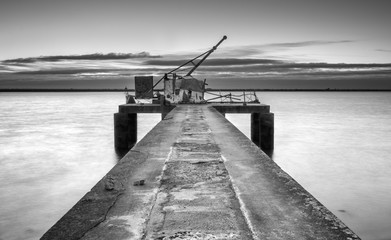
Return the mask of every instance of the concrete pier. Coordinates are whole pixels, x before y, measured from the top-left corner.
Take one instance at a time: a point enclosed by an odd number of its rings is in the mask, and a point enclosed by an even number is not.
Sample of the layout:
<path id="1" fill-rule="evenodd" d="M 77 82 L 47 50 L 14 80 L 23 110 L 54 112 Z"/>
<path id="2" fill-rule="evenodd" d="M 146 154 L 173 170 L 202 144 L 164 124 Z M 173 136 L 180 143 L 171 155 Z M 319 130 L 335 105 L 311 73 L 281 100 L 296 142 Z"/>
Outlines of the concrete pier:
<path id="1" fill-rule="evenodd" d="M 219 113 L 224 111 L 210 105 L 178 105 L 167 116 L 130 150 L 128 154 L 101 180 L 65 215 L 41 238 L 43 239 L 272 239 L 360 239 L 355 234 L 294 180 L 282 170 L 250 140 Z M 261 122 L 270 123 L 273 115 L 267 115 L 264 119 L 256 117 Z"/>
<path id="2" fill-rule="evenodd" d="M 210 106 L 217 110 L 221 114 L 225 116 L 226 113 L 235 114 L 251 114 L 251 139 L 257 146 L 266 151 L 274 149 L 274 117 L 273 113 L 270 113 L 270 106 L 262 104 L 249 104 L 245 105 L 241 104 L 210 104 Z M 133 116 L 132 114 L 143 113 L 161 113 L 163 119 L 171 110 L 175 108 L 175 105 L 166 105 L 164 99 L 164 95 L 159 104 L 125 104 L 119 106 L 119 112 L 115 114 L 114 118 L 115 132 L 115 147 L 118 149 L 123 149 L 130 150 L 133 145 L 137 142 L 137 116 Z"/>

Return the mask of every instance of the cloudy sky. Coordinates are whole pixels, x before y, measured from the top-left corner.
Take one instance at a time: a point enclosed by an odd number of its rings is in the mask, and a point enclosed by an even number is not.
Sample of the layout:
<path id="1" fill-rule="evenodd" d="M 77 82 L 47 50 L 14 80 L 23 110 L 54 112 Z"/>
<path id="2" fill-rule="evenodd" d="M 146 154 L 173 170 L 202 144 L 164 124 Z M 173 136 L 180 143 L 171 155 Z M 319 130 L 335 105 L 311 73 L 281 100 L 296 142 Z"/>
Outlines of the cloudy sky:
<path id="1" fill-rule="evenodd" d="M 383 0 L 331 0 L 327 1 L 307 0 L 196 0 L 114 0 L 110 1 L 98 0 L 3 0 L 0 9 L 0 88 L 115 88 L 132 87 L 134 75 L 154 75 L 156 80 L 165 72 L 208 50 L 225 35 L 229 37 L 193 75 L 199 78 L 207 78 L 210 87 L 221 88 L 241 87 L 253 88 L 366 88 L 391 89 L 391 24 L 391 2 Z"/>

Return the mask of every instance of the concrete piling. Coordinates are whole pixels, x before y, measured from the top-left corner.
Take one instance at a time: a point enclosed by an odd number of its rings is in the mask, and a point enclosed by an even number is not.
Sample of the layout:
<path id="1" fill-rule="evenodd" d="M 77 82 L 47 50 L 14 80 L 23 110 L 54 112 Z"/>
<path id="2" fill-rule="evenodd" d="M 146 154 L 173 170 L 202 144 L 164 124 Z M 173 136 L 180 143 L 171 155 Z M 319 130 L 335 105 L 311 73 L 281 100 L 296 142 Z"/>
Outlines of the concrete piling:
<path id="1" fill-rule="evenodd" d="M 130 149 L 134 146 L 137 141 L 137 113 L 117 113 L 115 114 L 114 115 L 114 140 L 115 148 L 118 149 Z"/>
<path id="2" fill-rule="evenodd" d="M 272 113 L 263 113 L 259 115 L 260 135 L 260 146 L 262 150 L 270 150 L 274 149 L 274 114 Z"/>
<path id="3" fill-rule="evenodd" d="M 251 141 L 263 150 L 270 150 L 274 149 L 274 114 L 272 113 L 251 113 Z"/>
<path id="4" fill-rule="evenodd" d="M 260 113 L 251 113 L 251 127 L 250 125 L 251 131 L 251 139 L 253 143 L 259 147 L 260 147 L 260 133 L 261 129 L 260 124 Z"/>
<path id="5" fill-rule="evenodd" d="M 119 106 L 119 112 L 114 114 L 114 140 L 116 150 L 130 150 L 134 146 L 137 141 L 137 113 L 162 113 L 162 119 L 176 106 L 172 105 L 165 105 L 163 100 L 163 103 L 159 104 L 124 104 Z"/>
<path id="6" fill-rule="evenodd" d="M 116 113 L 114 118 L 115 128 L 115 147 L 118 149 L 131 149 L 137 141 L 137 113 L 161 113 L 161 119 L 163 120 L 170 111 L 175 108 L 175 105 L 167 105 L 167 101 L 165 101 L 163 94 L 159 100 L 159 104 L 127 104 L 119 106 L 119 113 Z M 251 141 L 263 150 L 272 150 L 274 147 L 274 114 L 270 112 L 270 108 L 268 105 L 254 104 L 256 105 L 248 104 L 246 106 L 235 104 L 212 104 L 211 106 L 224 116 L 227 113 L 251 114 Z"/>

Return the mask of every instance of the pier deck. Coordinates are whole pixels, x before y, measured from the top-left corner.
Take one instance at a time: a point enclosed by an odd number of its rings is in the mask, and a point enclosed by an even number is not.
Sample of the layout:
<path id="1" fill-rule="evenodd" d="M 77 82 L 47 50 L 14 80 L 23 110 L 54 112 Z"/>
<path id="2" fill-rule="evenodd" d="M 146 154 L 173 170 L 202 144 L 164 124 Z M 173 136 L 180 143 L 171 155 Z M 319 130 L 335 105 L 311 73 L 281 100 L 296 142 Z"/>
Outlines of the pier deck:
<path id="1" fill-rule="evenodd" d="M 355 234 L 280 168 L 252 142 L 227 120 L 212 105 L 178 105 L 153 129 L 139 142 L 130 151 L 112 170 L 42 237 L 42 239 L 176 239 L 243 239 L 360 239 Z"/>

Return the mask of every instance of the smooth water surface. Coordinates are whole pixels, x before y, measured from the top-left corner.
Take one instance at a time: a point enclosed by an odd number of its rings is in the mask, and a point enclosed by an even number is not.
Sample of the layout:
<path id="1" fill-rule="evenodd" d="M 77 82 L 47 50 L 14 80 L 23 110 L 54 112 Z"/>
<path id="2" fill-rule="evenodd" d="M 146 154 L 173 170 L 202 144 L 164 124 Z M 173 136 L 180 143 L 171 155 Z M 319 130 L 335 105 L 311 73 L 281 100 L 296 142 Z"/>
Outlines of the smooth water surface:
<path id="1" fill-rule="evenodd" d="M 37 239 L 58 220 L 115 165 L 119 158 L 114 149 L 114 137 L 113 114 L 118 111 L 118 105 L 124 103 L 125 97 L 123 93 L 0 93 L 0 225 L 0 239 Z M 147 120 L 139 122 L 138 136 L 142 138 L 160 119 L 160 114 L 151 114 Z M 139 114 L 139 118 L 143 119 L 145 114 Z"/>
<path id="2" fill-rule="evenodd" d="M 275 147 L 273 155 L 273 160 L 345 223 L 363 239 L 391 239 L 391 107 L 391 92 L 262 92 L 257 94 L 262 102 L 271 106 L 271 110 L 275 115 Z M 249 125 L 242 124 L 250 121 L 249 116 L 242 115 L 226 116 L 232 122 L 248 136 L 250 131 Z"/>
<path id="3" fill-rule="evenodd" d="M 120 93 L 0 93 L 0 239 L 37 239 L 63 215 L 113 167 L 120 156 L 114 151 L 113 134 L 113 114 L 124 101 L 124 95 Z M 363 239 L 391 239 L 391 165 L 391 96 L 389 92 L 262 92 L 258 94 L 262 102 L 271 105 L 271 111 L 275 113 L 275 148 L 272 158 L 278 164 L 343 221 Z M 160 114 L 138 114 L 138 134 L 140 140 L 160 119 Z M 226 117 L 248 136 L 250 131 L 250 115 L 230 115 Z"/>

